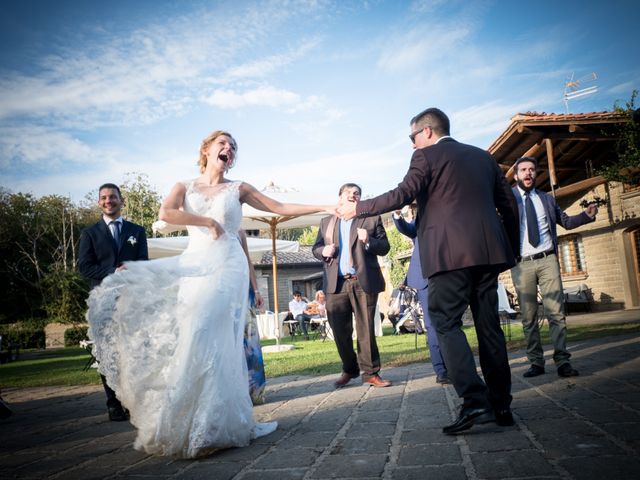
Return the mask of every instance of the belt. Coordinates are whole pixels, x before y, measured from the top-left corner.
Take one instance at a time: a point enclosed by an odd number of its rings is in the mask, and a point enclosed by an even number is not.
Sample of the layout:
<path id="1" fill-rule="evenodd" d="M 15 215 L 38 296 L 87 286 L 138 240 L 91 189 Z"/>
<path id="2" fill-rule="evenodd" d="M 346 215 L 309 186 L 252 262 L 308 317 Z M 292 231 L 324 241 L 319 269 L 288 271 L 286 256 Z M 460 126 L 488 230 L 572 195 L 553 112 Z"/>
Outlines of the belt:
<path id="1" fill-rule="evenodd" d="M 524 261 L 541 259 L 553 254 L 555 254 L 555 250 L 551 250 L 543 252 L 527 256 L 521 257 L 519 259 L 520 262 Z"/>
<path id="2" fill-rule="evenodd" d="M 345 280 L 357 280 L 358 278 L 358 276 L 354 274 L 347 274 L 342 277 Z"/>

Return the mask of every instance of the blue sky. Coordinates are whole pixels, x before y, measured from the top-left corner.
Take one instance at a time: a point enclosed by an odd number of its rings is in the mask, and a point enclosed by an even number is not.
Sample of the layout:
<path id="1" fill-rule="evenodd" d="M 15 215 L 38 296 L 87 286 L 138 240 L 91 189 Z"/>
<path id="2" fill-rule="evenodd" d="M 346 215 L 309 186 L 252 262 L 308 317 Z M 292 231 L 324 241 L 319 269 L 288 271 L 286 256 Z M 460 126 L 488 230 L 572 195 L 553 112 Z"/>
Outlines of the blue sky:
<path id="1" fill-rule="evenodd" d="M 260 188 L 270 181 L 310 192 L 309 202 L 336 198 L 339 185 L 350 180 L 362 184 L 365 196 L 384 192 L 397 184 L 405 174 L 412 151 L 408 138 L 410 117 L 432 105 L 449 113 L 454 138 L 486 148 L 508 125 L 512 115 L 528 111 L 564 113 L 563 86 L 573 73 L 585 86 L 598 85 L 598 93 L 569 102 L 569 112 L 609 111 L 618 99 L 623 105 L 640 85 L 638 3 L 633 1 L 337 1 L 326 0 L 220 1 L 105 0 L 63 1 L 7 0 L 0 4 L 0 186 L 37 195 L 57 193 L 79 200 L 105 181 L 121 182 L 126 172 L 145 172 L 162 195 L 177 181 L 197 176 L 196 160 L 201 139 L 216 128 L 231 131 L 239 143 L 238 165 L 228 175 Z M 586 80 L 593 71 L 599 76 L 593 83 Z"/>

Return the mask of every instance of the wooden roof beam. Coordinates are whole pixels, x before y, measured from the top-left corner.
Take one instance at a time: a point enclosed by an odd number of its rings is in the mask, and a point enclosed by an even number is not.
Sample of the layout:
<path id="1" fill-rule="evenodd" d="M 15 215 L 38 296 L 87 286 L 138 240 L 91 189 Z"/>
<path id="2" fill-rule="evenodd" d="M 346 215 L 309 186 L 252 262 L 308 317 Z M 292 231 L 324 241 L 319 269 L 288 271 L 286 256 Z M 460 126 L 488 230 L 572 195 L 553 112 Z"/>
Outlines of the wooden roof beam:
<path id="1" fill-rule="evenodd" d="M 605 178 L 601 176 L 596 176 L 557 189 L 555 192 L 556 198 L 559 198 L 593 188 L 606 182 Z"/>
<path id="2" fill-rule="evenodd" d="M 543 141 L 545 142 L 549 173 L 550 181 L 552 192 L 555 197 L 555 189 L 557 186 L 557 178 L 556 173 L 552 139 L 547 138 Z"/>

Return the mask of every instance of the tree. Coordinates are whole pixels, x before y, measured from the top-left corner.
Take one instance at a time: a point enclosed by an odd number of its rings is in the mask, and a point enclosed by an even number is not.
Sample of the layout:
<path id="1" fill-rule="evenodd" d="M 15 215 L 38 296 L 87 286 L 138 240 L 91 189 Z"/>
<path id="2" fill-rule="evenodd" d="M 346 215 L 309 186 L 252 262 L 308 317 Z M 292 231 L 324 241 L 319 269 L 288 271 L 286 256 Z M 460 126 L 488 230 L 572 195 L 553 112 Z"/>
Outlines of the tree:
<path id="1" fill-rule="evenodd" d="M 48 292 L 45 277 L 54 272 L 63 272 L 70 273 L 75 271 L 76 247 L 80 229 L 85 225 L 79 220 L 84 218 L 68 198 L 55 195 L 46 196 L 36 199 L 32 194 L 12 193 L 0 189 L 0 287 L 3 293 L 0 302 L 3 314 L 0 321 L 5 322 L 28 317 L 44 317 L 47 303 L 56 300 Z"/>
<path id="2" fill-rule="evenodd" d="M 317 226 L 311 226 L 304 229 L 301 235 L 299 236 L 297 241 L 302 245 L 310 246 L 314 245 L 317 238 L 318 231 L 319 227 Z"/>
<path id="3" fill-rule="evenodd" d="M 148 236 L 153 236 L 152 225 L 158 218 L 158 214 L 161 203 L 161 198 L 154 186 L 151 185 L 146 174 L 137 172 L 130 172 L 125 175 L 125 180 L 120 186 L 123 197 L 125 200 L 125 205 L 122 212 L 124 217 L 133 222 L 143 226 Z"/>
<path id="4" fill-rule="evenodd" d="M 387 260 L 389 264 L 390 281 L 395 288 L 404 280 L 408 269 L 408 261 L 403 261 L 399 258 L 400 254 L 410 251 L 412 247 L 412 243 L 410 239 L 403 235 L 394 227 L 392 228 L 387 228 L 387 235 L 390 245 L 390 250 L 387 256 Z"/>
<path id="5" fill-rule="evenodd" d="M 617 135 L 616 147 L 617 159 L 613 163 L 609 164 L 598 171 L 607 181 L 616 181 L 635 186 L 640 185 L 640 109 L 635 109 L 635 100 L 639 91 L 633 90 L 630 101 L 626 103 L 626 108 L 621 108 L 617 102 L 614 106 L 614 112 L 623 113 L 628 118 L 620 126 Z"/>
<path id="6" fill-rule="evenodd" d="M 305 230 L 304 228 L 285 228 L 283 229 L 276 229 L 276 238 L 282 240 L 294 241 L 298 241 L 298 240 Z"/>

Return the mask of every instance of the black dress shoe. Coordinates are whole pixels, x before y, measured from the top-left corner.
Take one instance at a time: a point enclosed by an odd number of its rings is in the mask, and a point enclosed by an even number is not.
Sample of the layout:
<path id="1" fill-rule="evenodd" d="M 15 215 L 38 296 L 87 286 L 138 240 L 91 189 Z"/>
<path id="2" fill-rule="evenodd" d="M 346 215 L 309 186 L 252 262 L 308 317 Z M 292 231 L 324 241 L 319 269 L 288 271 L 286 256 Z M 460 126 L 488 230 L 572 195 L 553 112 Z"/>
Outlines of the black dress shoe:
<path id="1" fill-rule="evenodd" d="M 495 419 L 497 425 L 505 427 L 509 426 L 513 426 L 515 423 L 512 413 L 510 409 L 504 409 L 500 410 L 495 410 L 494 415 L 495 413 Z"/>
<path id="2" fill-rule="evenodd" d="M 443 434 L 453 435 L 471 428 L 476 423 L 480 424 L 495 421 L 495 418 L 492 409 L 488 408 L 469 408 L 463 406 L 455 422 L 443 428 Z"/>
<path id="3" fill-rule="evenodd" d="M 12 411 L 11 410 L 4 400 L 0 397 L 0 419 L 5 419 L 11 416 L 12 415 Z"/>
<path id="4" fill-rule="evenodd" d="M 558 375 L 558 376 L 563 377 L 568 377 L 579 376 L 579 372 L 577 370 L 573 369 L 569 363 L 566 363 L 562 365 L 557 369 Z"/>
<path id="5" fill-rule="evenodd" d="M 436 382 L 436 383 L 441 384 L 451 384 L 451 382 L 447 375 L 445 374 L 446 375 L 438 376 L 437 375 Z"/>
<path id="6" fill-rule="evenodd" d="M 109 421 L 125 421 L 129 418 L 128 417 L 123 407 L 118 405 L 119 406 L 109 407 L 108 408 Z"/>
<path id="7" fill-rule="evenodd" d="M 339 379 L 334 382 L 335 389 L 336 388 L 341 388 L 345 386 L 353 379 L 358 377 L 360 375 L 352 375 L 345 372 L 343 372 L 339 378 Z"/>
<path id="8" fill-rule="evenodd" d="M 541 375 L 545 373 L 545 369 L 544 368 L 534 364 L 532 364 L 528 370 L 523 374 L 523 377 L 527 378 L 534 377 Z"/>

